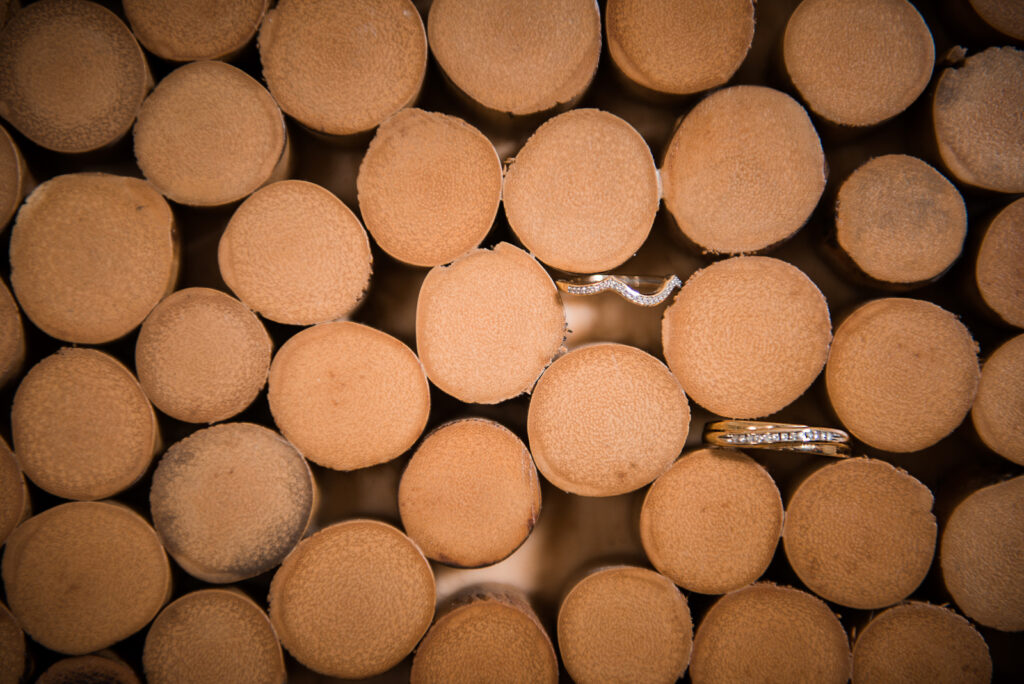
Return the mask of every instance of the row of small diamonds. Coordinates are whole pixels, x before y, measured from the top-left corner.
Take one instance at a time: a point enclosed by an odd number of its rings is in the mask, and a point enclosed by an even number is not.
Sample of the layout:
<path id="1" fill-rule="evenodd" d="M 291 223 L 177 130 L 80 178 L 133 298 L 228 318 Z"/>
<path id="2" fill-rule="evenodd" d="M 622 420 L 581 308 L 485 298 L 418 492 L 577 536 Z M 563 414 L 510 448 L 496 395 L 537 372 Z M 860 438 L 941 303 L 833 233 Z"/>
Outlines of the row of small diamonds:
<path id="1" fill-rule="evenodd" d="M 638 305 L 645 306 L 654 306 L 664 301 L 671 293 L 678 281 L 669 283 L 661 292 L 651 295 L 645 295 L 636 291 L 615 278 L 608 278 L 599 282 L 580 286 L 570 285 L 566 288 L 569 293 L 577 295 L 592 295 L 609 289 L 613 289 L 626 299 Z"/>
<path id="2" fill-rule="evenodd" d="M 773 443 L 793 441 L 798 442 L 842 442 L 847 440 L 844 433 L 833 431 L 813 429 L 792 432 L 744 433 L 722 435 L 721 439 L 727 443 L 744 444 Z"/>

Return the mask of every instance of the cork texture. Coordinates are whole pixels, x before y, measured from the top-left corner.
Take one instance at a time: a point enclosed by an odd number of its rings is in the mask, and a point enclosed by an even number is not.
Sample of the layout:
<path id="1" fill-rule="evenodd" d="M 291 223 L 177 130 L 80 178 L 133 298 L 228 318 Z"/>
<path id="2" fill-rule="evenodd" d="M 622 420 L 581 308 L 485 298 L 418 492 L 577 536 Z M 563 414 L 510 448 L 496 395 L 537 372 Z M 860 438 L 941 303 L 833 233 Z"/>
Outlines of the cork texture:
<path id="1" fill-rule="evenodd" d="M 1024 280 L 1024 198 L 1005 207 L 991 222 L 982 239 L 975 266 L 975 280 L 983 300 L 1004 321 L 1018 328 L 1024 327 L 1024 290 L 1019 286 Z"/>
<path id="2" fill-rule="evenodd" d="M 149 51 L 164 59 L 183 62 L 227 57 L 244 47 L 253 37 L 269 5 L 269 0 L 123 0 L 124 12 L 135 36 Z"/>
<path id="3" fill-rule="evenodd" d="M 1005 458 L 1019 465 L 1024 465 L 1024 336 L 1019 335 L 1002 344 L 985 362 L 982 368 L 977 396 L 971 410 L 971 417 L 978 434 L 988 447 Z"/>

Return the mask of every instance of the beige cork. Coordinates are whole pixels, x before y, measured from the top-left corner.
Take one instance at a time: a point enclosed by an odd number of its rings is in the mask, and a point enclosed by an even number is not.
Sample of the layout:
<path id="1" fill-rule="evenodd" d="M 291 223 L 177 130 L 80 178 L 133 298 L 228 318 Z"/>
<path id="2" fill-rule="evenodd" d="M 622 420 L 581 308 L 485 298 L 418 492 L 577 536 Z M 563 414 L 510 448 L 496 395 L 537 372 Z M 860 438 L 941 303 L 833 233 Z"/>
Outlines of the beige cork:
<path id="1" fill-rule="evenodd" d="M 27 633 L 38 643 L 54 651 L 72 655 L 86 654 L 106 647 L 135 633 L 149 623 L 169 597 L 171 586 L 170 565 L 155 532 L 143 518 L 122 505 L 106 502 L 75 502 L 59 505 L 29 519 L 17 528 L 8 540 L 2 564 L 3 581 L 11 610 Z"/>
<path id="2" fill-rule="evenodd" d="M 1004 321 L 1018 328 L 1024 328 L 1024 229 L 1024 199 L 1019 199 L 1006 207 L 994 218 L 985 231 L 978 253 L 975 268 L 975 279 L 980 293 L 985 303 Z"/>
<path id="3" fill-rule="evenodd" d="M 22 201 L 32 180 L 23 157 L 18 147 L 5 128 L 0 125 L 0 233 L 4 230 Z"/>
<path id="4" fill-rule="evenodd" d="M 154 621 L 147 634 L 142 659 L 146 680 L 152 684 L 175 684 L 181 681 L 202 684 L 283 684 L 287 679 L 281 646 L 266 613 L 254 602 L 238 590 L 218 589 L 203 589 L 182 596 L 164 608 Z"/>
<path id="5" fill-rule="evenodd" d="M 358 218 L 341 200 L 321 186 L 301 180 L 284 180 L 259 189 L 238 207 L 221 237 L 218 252 L 219 268 L 225 283 L 246 305 L 266 318 L 281 323 L 296 325 L 309 325 L 346 316 L 356 308 L 369 284 L 372 268 L 372 257 L 368 238 Z"/>
<path id="6" fill-rule="evenodd" d="M 983 625 L 1007 632 L 1024 631 L 1024 566 L 1021 562 L 1021 550 L 1024 546 L 1024 476 L 1017 477 L 976 491 L 959 504 L 950 517 L 943 531 L 940 556 L 943 579 L 956 604 L 967 617 Z"/>
<path id="7" fill-rule="evenodd" d="M 911 452 L 927 448 L 950 434 L 965 418 L 975 398 L 980 374 L 977 357 L 977 346 L 966 327 L 951 313 L 927 301 L 903 298 L 887 298 L 868 302 L 858 307 L 837 329 L 825 373 L 827 389 L 832 406 L 841 422 L 855 437 L 876 448 L 893 452 Z"/>
<path id="8" fill-rule="evenodd" d="M 806 222 L 824 190 L 826 178 L 824 154 L 817 134 L 804 108 L 786 93 L 760 86 L 734 86 L 709 95 L 690 111 L 672 136 L 661 169 L 665 205 L 683 234 L 698 246 L 710 252 L 734 254 L 761 250 L 789 238 Z"/>
<path id="9" fill-rule="evenodd" d="M 851 671 L 851 656 L 846 634 L 838 619 L 824 602 L 800 590 L 764 583 L 759 583 L 730 593 L 719 599 L 704 616 L 694 638 L 690 675 L 694 684 L 715 684 L 761 682 L 794 682 L 799 681 L 840 684 L 848 682 Z"/>
<path id="10" fill-rule="evenodd" d="M 135 349 L 135 361 L 140 383 L 154 405 L 169 416 L 186 422 L 209 423 L 230 418 L 249 406 L 266 383 L 271 359 L 272 341 L 259 319 L 239 301 L 220 291 L 196 287 L 178 291 L 164 299 L 147 318 L 140 331 Z"/>
<path id="11" fill-rule="evenodd" d="M 707 594 L 723 594 L 755 582 L 765 571 L 773 557 L 782 532 L 783 506 L 777 486 L 767 471 L 752 459 L 737 450 L 712 448 L 694 451 L 683 456 L 651 486 L 643 502 L 639 531 L 646 555 L 656 569 L 686 590 Z"/>
<path id="12" fill-rule="evenodd" d="M 434 615 L 435 585 L 430 565 L 414 542 L 392 526 L 372 520 L 351 520 L 330 526 L 301 542 L 275 575 L 270 588 L 270 617 L 283 644 L 297 660 L 314 671 L 330 676 L 352 679 L 368 677 L 388 670 L 409 654 L 429 627 Z"/>
<path id="13" fill-rule="evenodd" d="M 380 125 L 359 167 L 357 186 L 360 211 L 370 233 L 383 250 L 398 260 L 418 266 L 434 266 L 450 262 L 477 246 L 490 230 L 496 215 L 502 192 L 502 169 L 494 146 L 481 132 L 461 119 L 446 114 L 411 108 L 398 112 Z"/>
<path id="14" fill-rule="evenodd" d="M 872 159 L 859 167 L 841 184 L 836 204 L 836 235 L 839 245 L 865 274 L 877 280 L 890 283 L 917 283 L 933 279 L 944 273 L 960 254 L 967 231 L 967 215 L 964 201 L 955 187 L 940 173 L 920 159 L 902 154 L 891 154 Z"/>
<path id="15" fill-rule="evenodd" d="M 308 465 L 300 453 L 274 431 L 249 423 L 223 423 L 196 432 L 171 446 L 161 459 L 154 473 L 150 497 L 150 508 L 155 528 L 168 553 L 191 575 L 210 583 L 234 582 L 258 575 L 278 565 L 303 536 L 313 514 L 315 499 L 314 482 Z"/>
<path id="16" fill-rule="evenodd" d="M 990 190 L 1009 193 L 1024 193 L 1024 120 L 1019 116 L 1024 104 L 1024 51 L 1009 47 L 992 47 L 969 57 L 959 68 L 946 68 L 938 79 L 932 108 L 935 133 L 942 161 L 958 179 L 965 183 Z"/>
<path id="17" fill-rule="evenodd" d="M 895 604 L 910 595 L 922 581 L 931 566 L 934 555 L 937 529 L 932 509 L 933 498 L 929 489 L 909 474 L 881 460 L 858 458 L 833 463 L 821 468 L 803 481 L 787 504 L 782 546 L 790 565 L 807 587 L 822 598 L 844 606 L 860 609 L 877 609 Z"/>
<path id="18" fill-rule="evenodd" d="M 3 603 L 0 603 L 0 684 L 20 684 L 25 670 L 26 660 L 26 647 L 24 633 L 16 620 Z"/>
<path id="19" fill-rule="evenodd" d="M 94 150 L 114 143 L 128 132 L 152 83 L 144 54 L 129 29 L 114 13 L 95 3 L 82 0 L 42 0 L 14 13 L 0 34 L 0 115 L 31 140 L 42 147 L 62 153 L 79 153 Z"/>
<path id="20" fill-rule="evenodd" d="M 24 477 L 17 460 L 4 440 L 0 437 L 0 547 L 4 544 L 10 534 L 31 512 L 31 505 L 27 488 Z"/>
<path id="21" fill-rule="evenodd" d="M 662 338 L 666 361 L 691 399 L 714 413 L 731 418 L 754 418 L 774 413 L 794 401 L 811 385 L 825 364 L 831 337 L 831 325 L 826 300 L 813 282 L 794 265 L 769 257 L 736 257 L 715 263 L 693 274 L 663 315 Z"/>
<path id="22" fill-rule="evenodd" d="M 166 201 L 147 183 L 139 179 L 99 173 L 78 173 L 55 177 L 37 187 L 22 206 L 10 236 L 11 286 L 25 315 L 46 334 L 71 343 L 100 344 L 119 338 L 135 329 L 173 285 L 178 275 L 178 250 L 172 212 Z"/>
<path id="23" fill-rule="evenodd" d="M 906 0 L 804 0 L 790 17 L 783 39 L 783 55 L 787 72 L 801 95 L 813 111 L 834 123 L 851 126 L 871 126 L 899 114 L 915 101 L 929 82 L 935 60 L 934 44 L 928 27 L 914 6 Z"/>
<path id="24" fill-rule="evenodd" d="M 594 572 L 575 584 L 562 601 L 557 618 L 558 643 L 564 666 L 572 678 L 578 684 L 613 682 L 671 682 L 682 676 L 690 661 L 693 627 L 687 600 L 669 579 L 648 569 L 629 566 L 614 566 Z"/>
<path id="25" fill-rule="evenodd" d="M 971 6 L 984 22 L 998 31 L 1017 40 L 1024 40 L 1024 6 L 1016 0 L 969 0 Z"/>
<path id="26" fill-rule="evenodd" d="M 181 62 L 229 57 L 244 47 L 253 37 L 269 5 L 269 0 L 124 0 L 123 7 L 127 20 L 139 42 L 151 52 L 164 59 Z"/>
<path id="27" fill-rule="evenodd" d="M 992 663 L 985 640 L 968 621 L 950 609 L 921 602 L 912 602 L 893 607 L 874 617 L 857 637 L 853 649 L 852 683 L 894 684 L 917 681 L 938 684 L 986 684 L 992 680 Z"/>
<path id="28" fill-rule="evenodd" d="M 6 284 L 0 280 L 0 386 L 6 385 L 10 381 L 21 371 L 26 353 L 26 344 L 23 324 L 18 306 Z"/>
<path id="29" fill-rule="evenodd" d="M 419 293 L 416 314 L 416 341 L 419 354 L 429 379 L 445 392 L 465 402 L 493 404 L 530 391 L 543 370 L 562 347 L 565 329 L 564 310 L 554 283 L 543 267 L 525 252 L 503 241 L 490 250 L 479 249 L 466 254 L 448 266 L 435 267 L 426 275 Z"/>
<path id="30" fill-rule="evenodd" d="M 605 10 L 605 23 L 609 53 L 617 68 L 631 81 L 649 90 L 676 95 L 694 93 L 724 84 L 731 78 L 745 58 L 754 37 L 754 3 L 750 0 L 683 0 L 609 0 Z"/>
<path id="31" fill-rule="evenodd" d="M 595 109 L 575 109 L 548 120 L 526 142 L 506 171 L 503 192 L 503 203 L 510 226 L 524 246 L 539 260 L 563 271 L 589 273 L 613 269 L 631 257 L 645 241 L 651 229 L 660 201 L 660 183 L 652 155 L 643 137 L 626 121 L 610 113 Z"/>
<path id="32" fill-rule="evenodd" d="M 371 130 L 393 113 L 413 102 L 418 95 L 424 79 L 427 59 L 427 42 L 422 20 L 411 0 L 387 0 L 371 3 L 340 2 L 336 0 L 282 0 L 265 16 L 258 39 L 264 77 L 272 94 L 284 111 L 304 125 L 321 133 L 343 136 Z"/>
<path id="33" fill-rule="evenodd" d="M 592 80 L 597 69 L 601 48 L 601 22 L 596 0 L 527 0 L 511 3 L 500 0 L 434 0 L 430 7 L 428 29 L 430 48 L 444 73 L 461 92 L 486 109 L 516 115 L 535 114 L 572 102 L 581 96 Z"/>
<path id="34" fill-rule="evenodd" d="M 979 435 L 988 447 L 1005 458 L 1019 465 L 1024 465 L 1024 335 L 1018 335 L 1000 346 L 985 362 L 982 368 L 977 396 L 971 410 L 972 421 Z"/>
<path id="35" fill-rule="evenodd" d="M 88 348 L 64 348 L 43 359 L 29 371 L 17 389 L 11 411 L 13 443 L 25 475 L 43 490 L 67 499 L 92 500 L 110 497 L 131 486 L 146 472 L 160 444 L 160 437 L 154 410 L 136 378 L 125 366 L 108 354 Z"/>
<path id="36" fill-rule="evenodd" d="M 414 353 L 399 340 L 373 328 L 352 322 L 333 322 L 308 328 L 295 335 L 284 344 L 275 357 L 270 372 L 268 395 L 270 409 L 280 431 L 308 459 L 320 465 L 338 470 L 353 470 L 379 464 L 395 458 L 410 449 L 425 428 L 430 408 L 429 388 L 422 366 Z"/>
<path id="37" fill-rule="evenodd" d="M 132 668 L 121 660 L 99 654 L 91 654 L 61 659 L 52 665 L 36 680 L 36 684 L 140 684 L 140 680 Z"/>

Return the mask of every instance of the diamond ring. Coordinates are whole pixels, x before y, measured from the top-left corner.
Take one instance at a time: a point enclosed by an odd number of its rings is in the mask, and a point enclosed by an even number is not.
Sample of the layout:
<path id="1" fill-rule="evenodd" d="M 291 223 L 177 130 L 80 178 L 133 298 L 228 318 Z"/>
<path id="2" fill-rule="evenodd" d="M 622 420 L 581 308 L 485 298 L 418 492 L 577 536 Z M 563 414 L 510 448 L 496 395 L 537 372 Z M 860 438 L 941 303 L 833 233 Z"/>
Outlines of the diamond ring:
<path id="1" fill-rule="evenodd" d="M 705 424 L 703 440 L 710 445 L 742 448 L 747 449 L 764 449 L 801 452 L 841 458 L 850 455 L 849 436 L 845 431 L 833 428 L 811 427 L 806 425 L 740 420 L 724 420 Z"/>
<path id="2" fill-rule="evenodd" d="M 641 306 L 653 307 L 665 301 L 673 291 L 682 284 L 679 278 L 674 275 L 659 277 L 633 276 L 606 274 L 598 274 L 558 280 L 557 285 L 562 291 L 576 295 L 591 295 L 606 291 L 612 291 L 634 304 Z"/>

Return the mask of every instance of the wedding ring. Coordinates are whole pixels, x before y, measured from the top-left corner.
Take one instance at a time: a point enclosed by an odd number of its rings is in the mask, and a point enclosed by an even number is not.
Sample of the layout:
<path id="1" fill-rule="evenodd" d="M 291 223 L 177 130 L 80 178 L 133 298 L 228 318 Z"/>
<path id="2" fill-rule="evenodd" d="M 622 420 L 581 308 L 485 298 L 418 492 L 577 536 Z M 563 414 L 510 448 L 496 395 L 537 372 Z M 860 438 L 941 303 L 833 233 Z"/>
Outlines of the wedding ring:
<path id="1" fill-rule="evenodd" d="M 597 274 L 557 280 L 557 285 L 562 291 L 576 295 L 591 295 L 606 291 L 612 291 L 634 304 L 641 306 L 653 307 L 664 302 L 675 289 L 681 286 L 681 280 L 675 275 L 660 277 L 634 276 L 607 274 Z"/>
<path id="2" fill-rule="evenodd" d="M 845 431 L 833 428 L 811 427 L 806 425 L 740 420 L 723 420 L 706 424 L 704 430 L 704 441 L 709 445 L 749 449 L 763 449 L 799 452 L 841 458 L 850 455 L 849 436 Z"/>

